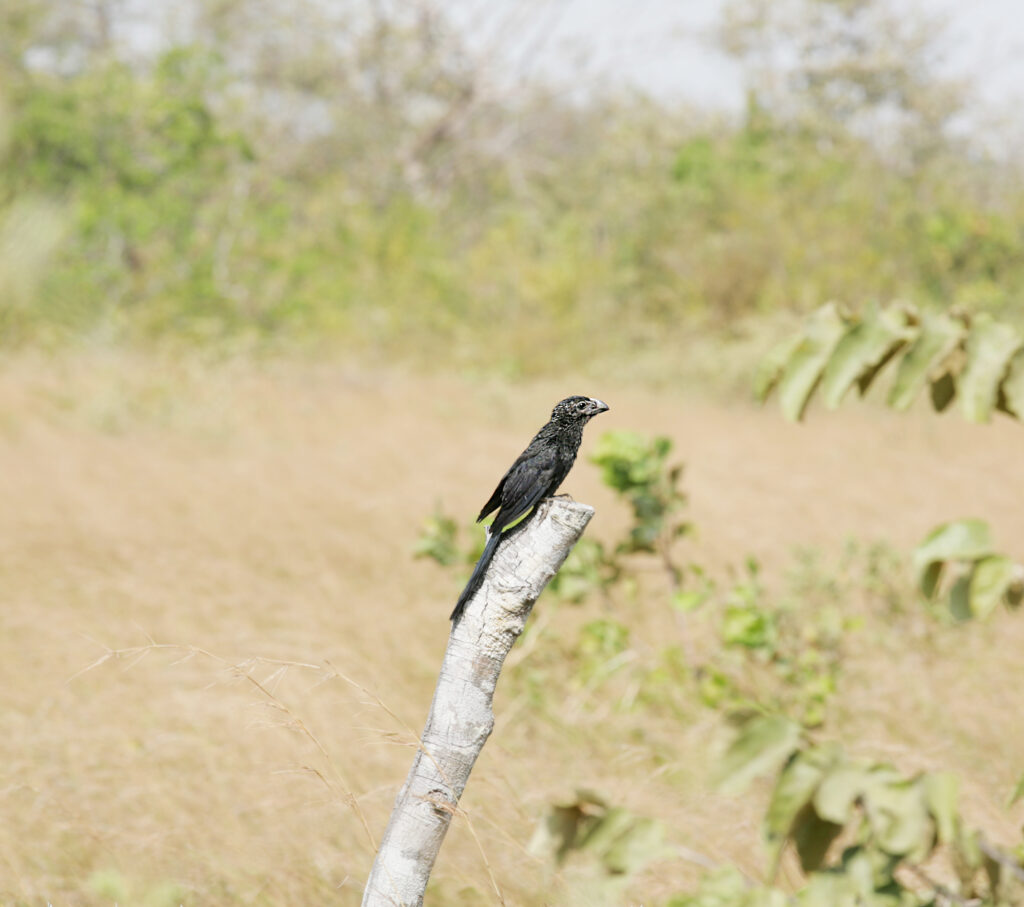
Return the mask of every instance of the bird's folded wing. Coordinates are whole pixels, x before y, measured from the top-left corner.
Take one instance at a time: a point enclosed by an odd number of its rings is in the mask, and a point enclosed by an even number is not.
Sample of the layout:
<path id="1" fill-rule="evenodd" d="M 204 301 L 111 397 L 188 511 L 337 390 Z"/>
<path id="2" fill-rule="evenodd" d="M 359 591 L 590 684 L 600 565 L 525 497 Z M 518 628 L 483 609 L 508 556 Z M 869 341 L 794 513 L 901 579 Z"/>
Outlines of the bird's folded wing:
<path id="1" fill-rule="evenodd" d="M 543 449 L 523 458 L 514 465 L 503 482 L 501 501 L 501 508 L 495 520 L 495 525 L 500 519 L 501 525 L 499 531 L 528 513 L 548 492 L 555 477 L 558 463 L 555 450 Z"/>

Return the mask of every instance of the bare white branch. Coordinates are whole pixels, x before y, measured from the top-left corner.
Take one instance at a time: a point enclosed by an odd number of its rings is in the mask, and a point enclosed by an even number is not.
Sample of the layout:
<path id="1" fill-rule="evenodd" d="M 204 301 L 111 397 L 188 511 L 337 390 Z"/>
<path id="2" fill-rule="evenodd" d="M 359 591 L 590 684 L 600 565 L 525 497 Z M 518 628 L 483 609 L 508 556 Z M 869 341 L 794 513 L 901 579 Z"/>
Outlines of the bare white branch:
<path id="1" fill-rule="evenodd" d="M 363 907 L 421 906 L 429 876 L 474 764 L 494 726 L 493 695 L 504 660 L 523 629 L 535 600 L 563 563 L 593 515 L 593 507 L 551 497 L 542 503 L 533 517 L 500 545 L 481 588 L 468 604 L 461 620 L 452 630 L 427 723 L 406 782 L 399 793 L 363 896 Z"/>

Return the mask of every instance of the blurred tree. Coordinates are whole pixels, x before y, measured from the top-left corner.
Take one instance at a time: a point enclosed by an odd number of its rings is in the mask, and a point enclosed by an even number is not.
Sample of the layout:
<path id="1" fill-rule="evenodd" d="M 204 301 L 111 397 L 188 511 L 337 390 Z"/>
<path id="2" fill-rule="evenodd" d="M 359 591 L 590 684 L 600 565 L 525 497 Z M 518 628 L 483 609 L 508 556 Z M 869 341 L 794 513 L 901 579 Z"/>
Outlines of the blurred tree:
<path id="1" fill-rule="evenodd" d="M 838 139 L 850 134 L 869 139 L 900 164 L 918 166 L 948 144 L 948 126 L 963 111 L 968 99 L 966 84 L 942 73 L 944 23 L 939 19 L 880 0 L 730 0 L 720 33 L 720 44 L 747 68 L 753 104 L 815 133 Z"/>
<path id="2" fill-rule="evenodd" d="M 758 77 L 744 121 L 738 125 L 579 77 L 571 91 L 561 91 L 538 76 L 536 56 L 564 2 L 497 5 L 469 0 L 449 8 L 425 0 L 291 4 L 286 10 L 264 0 L 197 0 L 172 8 L 111 0 L 9 0 L 0 11 L 0 215 L 18 199 L 39 196 L 69 210 L 70 228 L 38 281 L 19 283 L 18 317 L 6 319 L 5 340 L 47 337 L 259 343 L 328 341 L 432 362 L 441 348 L 447 364 L 495 367 L 481 338 L 501 330 L 505 359 L 496 367 L 513 372 L 660 350 L 685 342 L 698 324 L 729 328 L 752 313 L 814 308 L 824 299 L 874 295 L 1015 311 L 1024 295 L 1024 264 L 1019 257 L 1024 187 L 1012 163 L 990 161 L 950 128 L 964 101 L 933 66 L 940 35 L 907 14 L 891 23 L 880 0 L 734 0 L 724 39 Z"/>

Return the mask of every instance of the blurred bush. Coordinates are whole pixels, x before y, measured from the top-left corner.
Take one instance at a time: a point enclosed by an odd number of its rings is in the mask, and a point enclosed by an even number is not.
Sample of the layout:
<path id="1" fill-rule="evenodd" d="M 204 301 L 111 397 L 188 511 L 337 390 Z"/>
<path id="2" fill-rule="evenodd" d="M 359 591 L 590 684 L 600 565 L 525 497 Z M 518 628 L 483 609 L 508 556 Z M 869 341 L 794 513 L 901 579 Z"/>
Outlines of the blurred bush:
<path id="1" fill-rule="evenodd" d="M 9 0 L 0 16 L 0 81 L 4 92 L 0 152 L 0 220 L 25 203 L 50 205 L 67 223 L 53 249 L 43 240 L 37 279 L 0 294 L 0 329 L 5 344 L 174 341 L 248 347 L 321 344 L 439 363 L 536 372 L 606 354 L 636 356 L 698 327 L 729 328 L 749 315 L 810 308 L 827 298 L 906 297 L 923 304 L 1000 308 L 1015 316 L 1024 298 L 1024 261 L 1019 254 L 1024 191 L 1016 164 L 995 162 L 948 128 L 967 102 L 935 73 L 932 32 L 891 27 L 874 2 L 788 2 L 785 28 L 749 14 L 756 2 L 733 2 L 723 42 L 752 76 L 748 110 L 737 124 L 608 88 L 560 94 L 538 77 L 519 77 L 502 53 L 470 39 L 437 8 L 419 5 L 301 3 L 286 14 L 258 1 L 195 2 L 167 33 L 177 36 L 148 50 L 126 8 L 100 3 L 96 13 L 55 0 Z M 785 41 L 796 64 L 773 80 L 761 78 L 772 45 Z M 857 68 L 841 58 L 820 59 L 822 42 L 863 48 Z M 492 33 L 503 28 L 496 11 L 487 20 Z"/>

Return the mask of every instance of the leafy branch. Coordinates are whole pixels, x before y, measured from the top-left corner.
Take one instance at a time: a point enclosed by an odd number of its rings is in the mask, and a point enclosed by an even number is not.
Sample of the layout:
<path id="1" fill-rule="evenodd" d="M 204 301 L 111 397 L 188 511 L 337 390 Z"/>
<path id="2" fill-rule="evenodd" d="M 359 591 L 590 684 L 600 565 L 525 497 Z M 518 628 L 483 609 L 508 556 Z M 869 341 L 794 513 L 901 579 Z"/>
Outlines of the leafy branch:
<path id="1" fill-rule="evenodd" d="M 1018 607 L 1024 597 L 1024 566 L 995 550 L 988 524 L 980 519 L 961 519 L 936 527 L 913 552 L 915 580 L 922 593 L 929 602 L 945 601 L 951 617 L 959 621 L 988 617 L 1001 602 L 1008 607 Z"/>
<path id="2" fill-rule="evenodd" d="M 996 905 L 1020 903 L 1024 874 L 1019 857 L 995 847 L 978 831 L 967 828 L 958 809 L 959 779 L 946 772 L 928 772 L 906 777 L 891 765 L 849 758 L 838 744 L 809 742 L 797 724 L 777 716 L 760 716 L 746 723 L 723 758 L 720 780 L 723 789 L 740 793 L 757 775 L 776 774 L 763 827 L 775 878 L 785 850 L 793 850 L 808 881 L 793 897 L 771 887 L 753 889 L 731 869 L 710 874 L 695 894 L 671 900 L 672 907 L 732 907 L 794 903 L 811 907 L 840 904 L 889 905 L 959 904 Z"/>
<path id="3" fill-rule="evenodd" d="M 795 421 L 801 420 L 815 391 L 828 409 L 836 409 L 854 386 L 863 397 L 886 365 L 894 361 L 895 375 L 885 401 L 895 410 L 906 410 L 927 387 L 934 410 L 942 412 L 957 398 L 964 417 L 973 422 L 987 422 L 995 409 L 1018 419 L 1024 417 L 1024 335 L 1013 325 L 998 321 L 986 314 L 971 316 L 961 311 L 925 313 L 906 303 L 896 303 L 884 308 L 874 307 L 855 317 L 831 302 L 815 311 L 797 333 L 782 340 L 761 361 L 754 382 L 755 395 L 762 403 L 775 391 L 785 418 Z"/>

